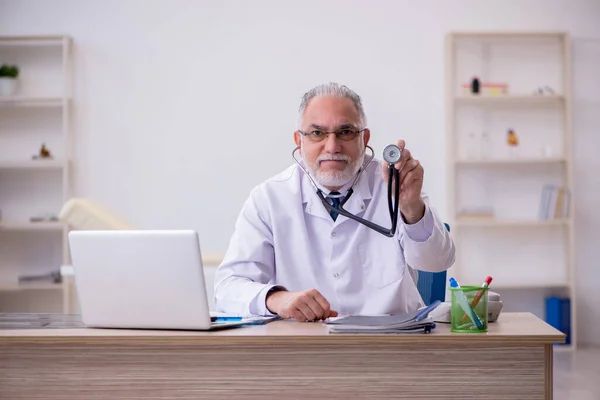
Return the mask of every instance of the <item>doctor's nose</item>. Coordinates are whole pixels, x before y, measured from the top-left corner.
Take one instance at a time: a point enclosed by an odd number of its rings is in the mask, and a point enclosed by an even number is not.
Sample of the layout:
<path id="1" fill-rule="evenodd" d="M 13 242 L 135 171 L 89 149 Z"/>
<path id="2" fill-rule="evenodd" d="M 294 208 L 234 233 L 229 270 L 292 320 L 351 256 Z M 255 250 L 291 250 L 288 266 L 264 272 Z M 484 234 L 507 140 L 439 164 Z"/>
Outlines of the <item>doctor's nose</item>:
<path id="1" fill-rule="evenodd" d="M 336 153 L 340 151 L 341 150 L 340 141 L 334 133 L 329 133 L 328 135 L 327 133 L 327 137 L 325 140 L 325 150 L 329 153 Z"/>

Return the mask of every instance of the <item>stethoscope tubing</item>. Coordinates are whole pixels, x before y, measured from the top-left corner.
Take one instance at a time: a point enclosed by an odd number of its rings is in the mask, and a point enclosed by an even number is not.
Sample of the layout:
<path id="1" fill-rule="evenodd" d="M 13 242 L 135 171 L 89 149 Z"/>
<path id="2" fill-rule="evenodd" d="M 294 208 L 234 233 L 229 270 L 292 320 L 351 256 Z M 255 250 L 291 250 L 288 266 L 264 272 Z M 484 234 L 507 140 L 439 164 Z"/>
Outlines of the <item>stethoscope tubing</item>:
<path id="1" fill-rule="evenodd" d="M 330 212 L 335 212 L 348 218 L 356 221 L 381 234 L 388 237 L 394 237 L 396 230 L 398 217 L 399 197 L 399 171 L 395 168 L 394 164 L 388 164 L 388 205 L 392 228 L 383 227 L 353 214 L 344 209 L 343 206 L 353 193 L 353 188 L 362 173 L 374 158 L 374 151 L 370 146 L 366 146 L 372 153 L 369 157 L 368 161 L 361 167 L 345 197 L 338 208 L 335 207 L 328 202 L 323 194 L 322 190 L 317 185 L 309 173 L 301 164 L 295 156 L 296 151 L 300 149 L 297 146 L 292 153 L 293 159 L 309 179 L 325 208 Z M 392 190 L 394 195 L 392 200 Z M 394 186 L 394 180 L 396 183 Z"/>

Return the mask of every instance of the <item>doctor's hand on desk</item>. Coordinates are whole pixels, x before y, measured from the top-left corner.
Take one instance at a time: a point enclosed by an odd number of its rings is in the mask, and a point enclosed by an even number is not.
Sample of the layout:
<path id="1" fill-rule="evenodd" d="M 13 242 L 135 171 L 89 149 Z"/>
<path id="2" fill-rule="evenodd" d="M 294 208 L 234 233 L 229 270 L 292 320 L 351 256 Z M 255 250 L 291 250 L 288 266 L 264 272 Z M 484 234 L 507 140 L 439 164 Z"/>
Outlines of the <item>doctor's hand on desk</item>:
<path id="1" fill-rule="evenodd" d="M 329 302 L 315 289 L 311 289 L 300 292 L 276 291 L 268 293 L 266 300 L 266 307 L 273 313 L 278 315 L 283 318 L 292 318 L 301 322 L 319 320 L 324 320 L 330 317 L 335 317 L 339 314 L 330 308 Z"/>
<path id="2" fill-rule="evenodd" d="M 419 161 L 413 158 L 409 150 L 405 148 L 405 140 L 399 140 L 396 144 L 402 151 L 401 158 L 399 162 L 395 164 L 395 168 L 399 171 L 400 189 L 400 193 L 399 210 L 402 214 L 406 223 L 413 224 L 421 220 L 425 212 L 425 204 L 421 195 L 423 183 L 424 170 Z M 387 185 L 388 175 L 388 163 L 383 161 L 382 168 L 382 173 L 384 181 Z"/>

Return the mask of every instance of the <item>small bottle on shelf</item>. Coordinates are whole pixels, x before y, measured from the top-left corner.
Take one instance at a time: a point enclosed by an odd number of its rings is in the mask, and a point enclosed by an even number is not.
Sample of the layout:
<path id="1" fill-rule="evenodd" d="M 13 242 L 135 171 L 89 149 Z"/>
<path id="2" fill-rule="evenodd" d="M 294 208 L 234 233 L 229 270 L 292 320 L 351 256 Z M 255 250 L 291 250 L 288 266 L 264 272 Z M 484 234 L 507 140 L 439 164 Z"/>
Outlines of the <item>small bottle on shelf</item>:
<path id="1" fill-rule="evenodd" d="M 489 135 L 486 131 L 483 131 L 481 135 L 480 144 L 480 157 L 484 159 L 487 159 L 491 157 L 491 141 Z"/>
<path id="2" fill-rule="evenodd" d="M 466 158 L 469 159 L 476 159 L 480 157 L 480 150 L 479 139 L 475 133 L 473 132 L 469 132 L 467 136 L 466 151 Z"/>
<path id="3" fill-rule="evenodd" d="M 471 93 L 476 95 L 480 93 L 480 82 L 477 76 L 474 76 L 471 82 Z"/>

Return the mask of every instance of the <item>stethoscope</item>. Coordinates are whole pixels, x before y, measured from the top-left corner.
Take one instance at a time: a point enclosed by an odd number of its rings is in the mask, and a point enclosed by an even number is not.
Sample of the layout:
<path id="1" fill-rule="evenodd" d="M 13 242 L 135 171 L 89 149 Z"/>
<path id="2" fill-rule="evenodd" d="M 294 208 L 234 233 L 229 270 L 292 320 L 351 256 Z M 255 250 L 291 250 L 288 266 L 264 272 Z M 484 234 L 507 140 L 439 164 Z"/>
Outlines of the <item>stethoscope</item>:
<path id="1" fill-rule="evenodd" d="M 359 169 L 353 182 L 345 197 L 341 202 L 338 209 L 328 202 L 320 189 L 309 173 L 302 165 L 300 161 L 296 158 L 295 154 L 299 147 L 295 148 L 292 154 L 295 161 L 304 172 L 309 179 L 321 201 L 325 207 L 329 212 L 335 212 L 346 217 L 354 220 L 388 237 L 393 237 L 396 230 L 398 216 L 399 196 L 399 171 L 395 168 L 395 164 L 400 161 L 402 152 L 400 148 L 394 144 L 390 144 L 385 147 L 383 151 L 383 158 L 388 164 L 388 204 L 390 217 L 392 226 L 391 229 L 383 227 L 372 222 L 352 214 L 343 208 L 344 204 L 346 203 L 353 193 L 353 188 L 362 173 L 374 158 L 374 150 L 369 146 L 365 146 L 370 150 L 371 154 L 365 164 Z M 394 197 L 392 200 L 392 190 L 394 190 Z M 341 193 L 340 195 L 330 197 L 342 197 Z M 393 180 L 397 182 L 393 186 Z"/>

